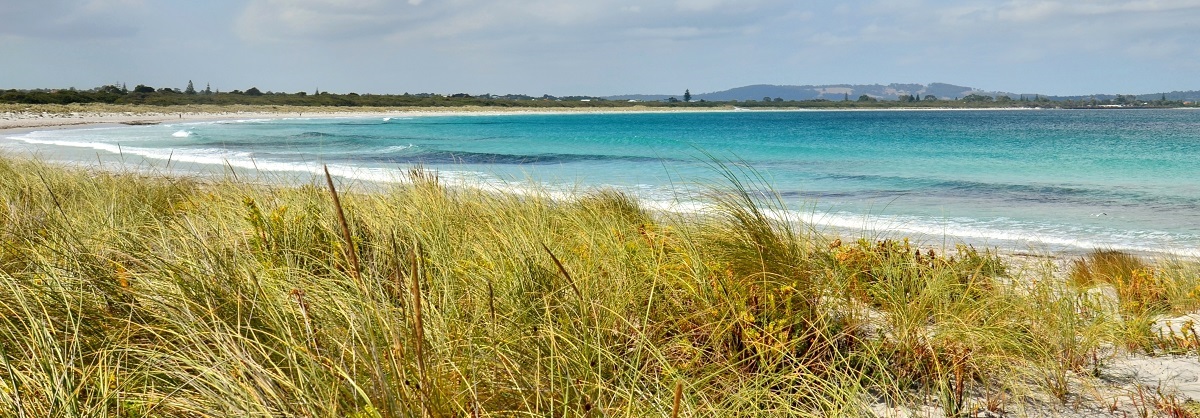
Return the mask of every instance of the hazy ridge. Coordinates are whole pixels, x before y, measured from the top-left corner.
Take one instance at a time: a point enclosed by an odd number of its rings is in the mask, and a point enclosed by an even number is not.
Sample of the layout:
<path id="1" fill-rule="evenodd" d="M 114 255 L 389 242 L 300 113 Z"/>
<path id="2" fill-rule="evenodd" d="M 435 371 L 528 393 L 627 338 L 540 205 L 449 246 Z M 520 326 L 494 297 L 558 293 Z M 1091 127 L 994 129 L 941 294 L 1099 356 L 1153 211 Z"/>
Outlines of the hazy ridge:
<path id="1" fill-rule="evenodd" d="M 973 94 L 993 96 L 1005 95 L 1017 100 L 1022 96 L 1031 98 L 1038 96 L 1052 100 L 1081 100 L 1090 99 L 1105 100 L 1114 98 L 1118 95 L 1131 95 L 1124 93 L 1111 93 L 1067 96 L 1049 95 L 1036 92 L 1017 93 L 1002 91 L 991 91 L 965 86 L 936 82 L 927 84 L 913 83 L 867 84 L 784 85 L 759 84 L 743 86 L 715 92 L 692 93 L 692 100 L 724 101 L 737 100 L 760 100 L 766 97 L 788 100 L 813 100 L 822 99 L 835 101 L 848 99 L 854 100 L 863 95 L 882 100 L 895 100 L 902 95 L 911 95 L 923 98 L 929 95 L 935 96 L 940 99 L 957 99 Z M 1200 90 L 1144 93 L 1133 94 L 1140 100 L 1156 100 L 1164 97 L 1169 100 L 1195 101 L 1200 99 Z M 643 101 L 664 100 L 671 97 L 682 98 L 682 94 L 630 94 L 626 95 L 607 96 L 613 100 L 639 100 Z"/>

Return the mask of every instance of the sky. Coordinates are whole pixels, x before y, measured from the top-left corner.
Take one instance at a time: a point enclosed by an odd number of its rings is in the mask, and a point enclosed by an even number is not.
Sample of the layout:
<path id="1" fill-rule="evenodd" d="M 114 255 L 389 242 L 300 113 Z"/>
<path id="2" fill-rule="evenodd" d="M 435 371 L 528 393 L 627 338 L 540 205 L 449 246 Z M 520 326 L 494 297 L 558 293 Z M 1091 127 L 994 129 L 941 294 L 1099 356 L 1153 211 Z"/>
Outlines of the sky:
<path id="1" fill-rule="evenodd" d="M 991 91 L 1064 95 L 1152 93 L 1200 88 L 1200 0 L 1015 0 L 811 1 L 779 0 L 19 0 L 0 0 L 0 88 L 89 88 L 115 83 L 184 89 L 188 81 L 222 91 L 257 87 L 262 91 L 358 93 L 428 93 L 592 95 L 705 93 L 754 84 L 802 85 L 946 82 Z"/>

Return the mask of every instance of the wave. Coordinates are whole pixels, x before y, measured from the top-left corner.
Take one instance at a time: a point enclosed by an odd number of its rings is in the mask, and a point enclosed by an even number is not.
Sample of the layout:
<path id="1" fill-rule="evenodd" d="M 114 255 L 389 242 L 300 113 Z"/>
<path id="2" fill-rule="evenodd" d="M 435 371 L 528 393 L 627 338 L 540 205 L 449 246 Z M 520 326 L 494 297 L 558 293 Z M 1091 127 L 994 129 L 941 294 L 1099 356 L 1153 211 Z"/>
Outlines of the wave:
<path id="1" fill-rule="evenodd" d="M 411 149 L 416 146 L 410 143 L 411 144 L 405 145 L 390 146 L 380 150 L 380 153 L 394 153 L 402 151 Z"/>
<path id="2" fill-rule="evenodd" d="M 42 139 L 41 132 L 34 132 L 25 135 L 9 137 L 11 139 L 35 145 L 45 145 L 75 148 L 85 148 L 108 152 L 114 154 L 120 154 L 128 150 L 116 144 L 94 141 L 63 140 L 57 139 Z M 51 138 L 57 138 L 52 136 Z"/>
<path id="3" fill-rule="evenodd" d="M 190 131 L 184 130 L 180 130 L 175 132 L 170 136 L 177 138 L 186 138 L 192 136 L 193 133 Z"/>
<path id="4" fill-rule="evenodd" d="M 819 213 L 811 212 L 791 212 L 787 215 L 810 225 L 828 227 L 845 232 L 857 231 L 861 233 L 884 234 L 894 237 L 905 236 L 920 240 L 949 240 L 953 242 L 963 241 L 988 246 L 1001 246 L 1012 248 L 1023 246 L 1041 247 L 1078 252 L 1101 248 L 1143 252 L 1170 253 L 1189 256 L 1200 256 L 1200 250 L 1191 245 L 1179 245 L 1199 238 L 1151 230 L 1121 230 L 1070 225 L 1024 222 L 1001 218 L 989 219 L 954 218 L 949 219 L 898 215 L 867 215 L 844 212 Z"/>

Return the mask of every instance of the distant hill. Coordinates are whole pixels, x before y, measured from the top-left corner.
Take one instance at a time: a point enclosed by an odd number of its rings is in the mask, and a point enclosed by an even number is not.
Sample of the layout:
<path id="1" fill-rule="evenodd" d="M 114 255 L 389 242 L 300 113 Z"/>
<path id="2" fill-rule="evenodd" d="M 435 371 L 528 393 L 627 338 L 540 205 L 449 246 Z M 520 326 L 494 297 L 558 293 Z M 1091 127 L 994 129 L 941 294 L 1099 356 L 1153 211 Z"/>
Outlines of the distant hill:
<path id="1" fill-rule="evenodd" d="M 1013 98 L 1038 96 L 1056 101 L 1084 101 L 1094 99 L 1103 101 L 1116 98 L 1117 94 L 1104 94 L 1069 96 L 1058 96 L 1034 93 L 1014 93 L 982 90 L 970 87 L 943 83 L 917 84 L 892 83 L 887 85 L 879 84 L 785 85 L 750 85 L 716 92 L 702 93 L 693 93 L 692 100 L 725 101 L 736 100 L 740 101 L 781 98 L 785 100 L 807 100 L 822 99 L 836 101 L 847 99 L 854 100 L 864 94 L 880 100 L 893 100 L 902 95 L 912 95 L 922 98 L 932 95 L 940 99 L 953 99 L 960 98 L 973 94 L 992 96 L 1006 95 Z M 1161 93 L 1136 94 L 1137 99 L 1148 101 L 1165 100 L 1200 102 L 1200 91 L 1192 90 Z M 638 94 L 610 96 L 606 99 L 615 100 L 659 101 L 674 97 L 682 100 L 682 93 L 673 95 L 657 94 Z"/>
<path id="2" fill-rule="evenodd" d="M 942 99 L 954 99 L 973 94 L 999 95 L 1003 94 L 1018 97 L 1011 93 L 982 91 L 974 88 L 943 83 L 917 84 L 892 83 L 887 85 L 877 84 L 864 85 L 856 84 L 812 85 L 753 85 L 734 88 L 722 91 L 706 93 L 693 93 L 693 100 L 725 101 L 736 100 L 761 100 L 766 97 L 788 100 L 810 100 L 819 99 L 834 100 L 855 99 L 864 94 L 877 99 L 886 100 L 893 100 L 902 95 L 912 95 L 922 97 L 932 95 Z M 670 97 L 683 98 L 679 95 L 625 95 L 608 97 L 614 100 L 630 100 L 649 101 L 666 99 Z"/>
<path id="3" fill-rule="evenodd" d="M 1194 90 L 1188 91 L 1175 91 L 1163 93 L 1139 94 L 1135 95 L 1138 100 L 1153 101 L 1164 99 L 1170 101 L 1175 101 L 1196 102 L 1200 101 L 1200 91 Z M 1063 96 L 1045 96 L 1052 100 L 1059 101 L 1067 100 L 1084 101 L 1094 99 L 1101 101 L 1113 99 L 1118 95 L 1112 94 L 1097 94 L 1093 95 Z"/>

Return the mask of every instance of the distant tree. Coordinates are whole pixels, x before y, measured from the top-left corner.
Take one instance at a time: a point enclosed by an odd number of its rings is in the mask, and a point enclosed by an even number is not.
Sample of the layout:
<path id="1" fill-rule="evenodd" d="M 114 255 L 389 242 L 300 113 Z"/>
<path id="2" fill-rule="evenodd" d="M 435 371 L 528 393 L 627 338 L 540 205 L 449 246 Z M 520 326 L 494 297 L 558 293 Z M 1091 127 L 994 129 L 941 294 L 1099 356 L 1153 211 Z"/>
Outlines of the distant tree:
<path id="1" fill-rule="evenodd" d="M 104 93 L 116 94 L 117 95 L 123 95 L 127 93 L 115 85 L 106 85 L 97 89 L 97 91 Z"/>
<path id="2" fill-rule="evenodd" d="M 679 101 L 678 99 L 674 97 L 671 97 L 666 100 L 670 103 L 678 103 Z"/>
<path id="3" fill-rule="evenodd" d="M 191 95 L 195 95 L 197 92 L 194 87 L 193 82 L 189 80 L 186 87 L 184 91 L 185 94 Z"/>
<path id="4" fill-rule="evenodd" d="M 299 92 L 297 92 L 296 95 L 303 97 L 307 96 L 307 92 L 301 91 Z"/>
<path id="5" fill-rule="evenodd" d="M 848 92 L 843 94 L 845 95 L 844 96 L 843 101 L 849 101 L 849 96 Z"/>
<path id="6" fill-rule="evenodd" d="M 772 99 L 768 96 L 764 96 L 762 100 L 764 102 L 770 102 Z"/>
<path id="7" fill-rule="evenodd" d="M 988 102 L 993 101 L 993 98 L 990 96 L 978 94 L 972 94 L 966 96 L 961 100 L 971 102 Z"/>
<path id="8" fill-rule="evenodd" d="M 156 90 L 152 87 L 147 86 L 140 84 L 136 86 L 135 87 L 133 91 L 133 92 L 138 93 L 152 93 Z"/>
<path id="9" fill-rule="evenodd" d="M 780 97 L 777 97 L 773 99 L 775 100 L 773 101 L 778 102 L 782 102 L 785 100 Z"/>
<path id="10" fill-rule="evenodd" d="M 866 94 L 862 94 L 864 95 L 859 96 L 857 100 L 859 102 L 869 102 L 874 100 L 868 95 Z"/>
<path id="11" fill-rule="evenodd" d="M 245 95 L 254 96 L 260 96 L 263 94 L 260 90 L 255 87 L 251 87 L 251 88 L 245 91 L 244 93 Z"/>
<path id="12" fill-rule="evenodd" d="M 692 96 L 689 89 L 685 89 L 685 94 L 684 92 L 683 98 L 684 102 L 690 102 L 692 98 Z"/>
<path id="13" fill-rule="evenodd" d="M 163 87 L 165 88 L 159 88 L 156 92 L 162 93 L 166 93 L 171 94 L 176 93 L 180 93 L 180 91 L 176 89 L 171 88 L 167 88 Z"/>
<path id="14" fill-rule="evenodd" d="M 213 92 L 209 83 L 206 83 L 206 87 L 203 93 L 206 95 L 211 95 Z"/>
<path id="15" fill-rule="evenodd" d="M 935 101 L 939 99 L 936 96 L 932 95 L 926 95 L 924 98 L 925 101 Z"/>

